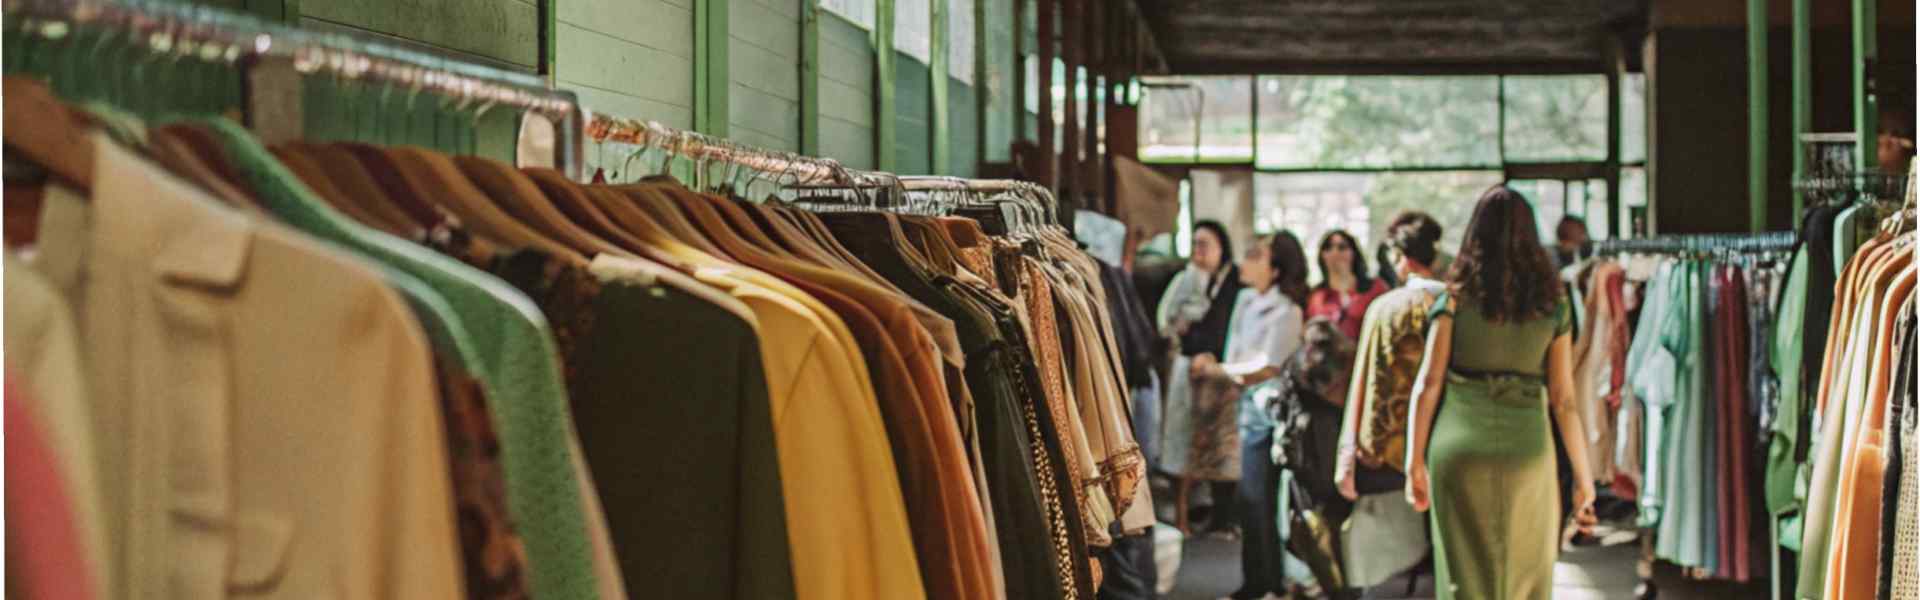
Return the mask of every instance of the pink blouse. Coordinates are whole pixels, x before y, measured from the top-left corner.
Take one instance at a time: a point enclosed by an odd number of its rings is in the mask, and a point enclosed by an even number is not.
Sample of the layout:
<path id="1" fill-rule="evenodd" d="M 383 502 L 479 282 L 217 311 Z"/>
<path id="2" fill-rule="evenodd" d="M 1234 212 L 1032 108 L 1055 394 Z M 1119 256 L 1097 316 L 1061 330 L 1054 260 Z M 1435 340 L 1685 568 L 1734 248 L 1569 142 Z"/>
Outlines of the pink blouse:
<path id="1" fill-rule="evenodd" d="M 1378 280 L 1370 280 L 1368 289 L 1355 293 L 1342 293 L 1328 286 L 1317 287 L 1308 296 L 1307 316 L 1309 319 L 1322 317 L 1330 319 L 1349 340 L 1357 341 L 1368 308 L 1374 299 L 1388 291 L 1388 287 Z"/>

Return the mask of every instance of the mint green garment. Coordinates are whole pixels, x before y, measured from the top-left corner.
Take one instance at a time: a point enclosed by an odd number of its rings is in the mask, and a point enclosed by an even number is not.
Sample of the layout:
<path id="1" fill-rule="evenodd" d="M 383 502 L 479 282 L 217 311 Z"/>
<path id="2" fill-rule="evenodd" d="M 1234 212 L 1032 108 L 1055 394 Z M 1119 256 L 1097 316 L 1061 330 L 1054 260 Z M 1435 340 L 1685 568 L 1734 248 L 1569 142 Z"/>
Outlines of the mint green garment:
<path id="1" fill-rule="evenodd" d="M 1711 568 L 1714 557 L 1711 532 L 1714 496 L 1708 477 L 1708 463 L 1712 460 L 1707 381 L 1709 365 L 1705 363 L 1707 270 L 1703 263 L 1689 261 L 1676 268 L 1676 279 L 1669 290 L 1673 308 L 1655 332 L 1663 346 L 1676 360 L 1668 425 L 1662 433 L 1665 455 L 1649 458 L 1667 464 L 1665 504 L 1657 529 L 1655 555 L 1686 567 Z"/>
<path id="2" fill-rule="evenodd" d="M 1833 236 L 1834 249 L 1833 260 L 1835 261 L 1834 270 L 1835 274 L 1843 272 L 1846 264 L 1863 241 L 1858 231 L 1858 221 L 1861 217 L 1863 205 L 1854 205 L 1841 211 L 1835 218 Z"/>
<path id="3" fill-rule="evenodd" d="M 1804 324 L 1806 305 L 1809 293 L 1809 253 L 1803 246 L 1795 254 L 1780 294 L 1770 357 L 1771 367 L 1779 383 L 1778 410 L 1771 429 L 1765 473 L 1765 492 L 1768 511 L 1776 518 L 1799 509 L 1800 503 L 1794 492 L 1798 463 L 1793 454 L 1798 434 L 1797 426 L 1806 408 L 1807 395 L 1803 389 Z"/>
<path id="4" fill-rule="evenodd" d="M 1802 535 L 1804 550 L 1799 579 L 1799 597 L 1819 599 L 1824 597 L 1834 519 L 1843 491 L 1840 486 L 1847 441 L 1857 436 L 1863 425 L 1865 402 L 1857 400 L 1867 393 L 1870 356 L 1875 349 L 1871 343 L 1885 288 L 1871 290 L 1852 307 L 1853 319 L 1847 332 L 1838 332 L 1838 339 L 1847 345 L 1835 367 L 1815 446 L 1808 459 L 1813 462 L 1811 482 L 1806 502 Z"/>
<path id="5" fill-rule="evenodd" d="M 482 364 L 473 374 L 482 381 L 500 440 L 508 503 L 528 554 L 530 588 L 536 598 L 596 598 L 597 587 L 582 500 L 569 444 L 571 418 L 559 370 L 557 349 L 543 316 L 529 299 L 499 279 L 422 247 L 356 223 L 324 204 L 240 125 L 216 118 L 196 121 L 216 134 L 230 161 L 263 205 L 290 226 L 418 278 L 445 298 L 476 345 Z"/>
<path id="6" fill-rule="evenodd" d="M 1662 263 L 1645 288 L 1641 319 L 1643 327 L 1630 346 L 1627 359 L 1627 384 L 1633 398 L 1641 402 L 1644 409 L 1642 463 L 1645 467 L 1639 492 L 1639 526 L 1647 528 L 1655 528 L 1662 515 L 1667 474 L 1671 462 L 1666 457 L 1665 434 L 1669 410 L 1672 405 L 1676 361 L 1661 342 L 1657 325 L 1665 322 L 1668 312 L 1677 309 L 1672 300 L 1672 283 L 1682 271 L 1669 263 Z"/>

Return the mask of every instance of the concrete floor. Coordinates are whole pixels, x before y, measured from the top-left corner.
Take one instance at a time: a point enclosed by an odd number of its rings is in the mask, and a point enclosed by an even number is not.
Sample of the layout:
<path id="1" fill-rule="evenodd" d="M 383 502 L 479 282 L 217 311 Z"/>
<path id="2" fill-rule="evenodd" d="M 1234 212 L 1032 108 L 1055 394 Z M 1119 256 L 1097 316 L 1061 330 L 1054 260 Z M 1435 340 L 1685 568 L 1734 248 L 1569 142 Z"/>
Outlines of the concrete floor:
<path id="1" fill-rule="evenodd" d="M 1639 544 L 1626 544 L 1621 546 L 1580 548 L 1564 553 L 1555 570 L 1555 600 L 1632 600 L 1638 580 L 1634 570 Z M 1240 581 L 1238 556 L 1239 542 L 1216 538 L 1201 538 L 1186 542 L 1180 571 L 1173 591 L 1163 600 L 1215 600 L 1233 591 Z M 1750 598 L 1767 598 L 1764 586 L 1679 581 L 1676 569 L 1662 568 L 1657 574 L 1662 600 L 1674 600 Z M 1433 598 L 1430 579 L 1421 581 L 1412 595 L 1401 593 L 1377 596 L 1382 599 Z M 1390 586 L 1399 591 L 1405 587 Z"/>

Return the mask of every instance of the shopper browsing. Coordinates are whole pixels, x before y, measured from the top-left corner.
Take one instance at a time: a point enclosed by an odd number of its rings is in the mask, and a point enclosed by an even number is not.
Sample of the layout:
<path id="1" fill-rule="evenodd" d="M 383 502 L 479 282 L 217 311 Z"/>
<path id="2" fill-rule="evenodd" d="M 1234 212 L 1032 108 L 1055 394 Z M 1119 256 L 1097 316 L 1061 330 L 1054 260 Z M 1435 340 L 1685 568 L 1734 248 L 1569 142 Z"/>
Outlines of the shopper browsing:
<path id="1" fill-rule="evenodd" d="M 1537 240 L 1533 209 L 1519 193 L 1497 185 L 1481 196 L 1444 293 L 1434 300 L 1426 353 L 1416 385 L 1406 458 L 1407 498 L 1416 510 L 1431 511 L 1438 598 L 1493 598 L 1545 600 L 1552 595 L 1560 516 L 1549 499 L 1558 497 L 1551 426 L 1559 425 L 1574 469 L 1573 512 L 1582 523 L 1592 523 L 1594 490 L 1580 416 L 1572 401 L 1571 307 L 1563 297 L 1549 257 Z"/>

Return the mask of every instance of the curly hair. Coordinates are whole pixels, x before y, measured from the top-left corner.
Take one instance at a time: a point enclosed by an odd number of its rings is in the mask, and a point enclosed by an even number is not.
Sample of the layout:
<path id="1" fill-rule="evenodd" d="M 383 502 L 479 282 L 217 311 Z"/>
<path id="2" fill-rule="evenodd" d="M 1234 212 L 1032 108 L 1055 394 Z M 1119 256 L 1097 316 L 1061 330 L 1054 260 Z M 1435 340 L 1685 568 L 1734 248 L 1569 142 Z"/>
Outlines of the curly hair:
<path id="1" fill-rule="evenodd" d="M 1495 185 L 1482 194 L 1470 220 L 1462 246 L 1449 274 L 1448 283 L 1461 302 L 1472 302 L 1486 319 L 1494 323 L 1519 322 L 1550 316 L 1560 298 L 1561 290 L 1554 265 L 1540 241 L 1533 208 L 1523 195 L 1503 185 Z"/>
<path id="2" fill-rule="evenodd" d="M 1293 389 L 1297 391 L 1309 391 L 1319 395 L 1322 399 L 1335 403 L 1344 396 L 1350 377 L 1356 349 L 1355 342 L 1343 334 L 1331 320 L 1325 317 L 1316 317 L 1304 323 L 1303 344 L 1287 362 L 1285 372 Z"/>

